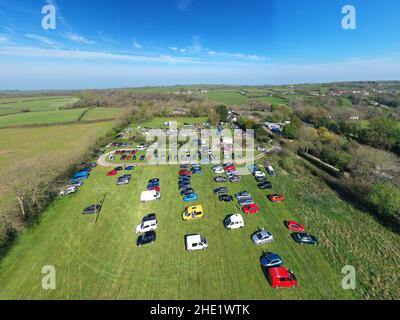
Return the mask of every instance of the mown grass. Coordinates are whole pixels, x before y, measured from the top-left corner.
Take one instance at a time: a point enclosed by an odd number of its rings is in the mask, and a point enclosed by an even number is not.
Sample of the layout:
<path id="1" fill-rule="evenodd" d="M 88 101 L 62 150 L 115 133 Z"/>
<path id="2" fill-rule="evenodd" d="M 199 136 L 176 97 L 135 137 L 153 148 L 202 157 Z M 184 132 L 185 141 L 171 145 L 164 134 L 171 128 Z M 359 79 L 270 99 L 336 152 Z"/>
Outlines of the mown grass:
<path id="1" fill-rule="evenodd" d="M 208 117 L 157 117 L 149 121 L 141 123 L 140 126 L 143 128 L 148 128 L 157 129 L 161 128 L 162 129 L 170 127 L 164 124 L 173 121 L 177 122 L 178 127 L 181 127 L 186 123 L 190 125 L 197 124 L 202 124 L 208 121 Z M 135 123 L 131 125 L 135 127 L 139 126 L 139 124 Z"/>
<path id="2" fill-rule="evenodd" d="M 266 103 L 271 104 L 283 104 L 287 105 L 288 104 L 288 100 L 278 97 L 270 96 L 266 96 L 268 97 L 264 97 L 256 98 L 259 100 Z"/>
<path id="3" fill-rule="evenodd" d="M 116 118 L 116 117 L 122 113 L 123 109 L 119 108 L 94 108 L 92 109 L 91 109 L 87 112 L 85 114 L 81 120 L 84 121 L 91 120 L 112 119 Z"/>
<path id="4" fill-rule="evenodd" d="M 280 204 L 272 204 L 265 197 L 268 192 L 257 189 L 255 180 L 249 175 L 239 184 L 228 185 L 230 193 L 246 190 L 250 191 L 262 209 L 257 215 L 245 217 L 246 228 L 236 231 L 226 231 L 221 223 L 228 214 L 240 212 L 235 203 L 221 204 L 211 191 L 218 185 L 211 180 L 214 176 L 209 167 L 204 166 L 202 175 L 193 177 L 193 185 L 205 210 L 205 216 L 202 220 L 185 223 L 180 216 L 185 207 L 176 187 L 178 166 L 137 167 L 131 185 L 116 187 L 114 178 L 106 177 L 107 168 L 96 168 L 79 193 L 56 201 L 43 214 L 39 225 L 23 234 L 0 263 L 0 298 L 26 299 L 355 299 L 365 297 L 399 297 L 397 282 L 375 283 L 367 276 L 374 270 L 381 276 L 399 265 L 398 238 L 379 225 L 368 216 L 348 205 L 316 178 L 285 174 L 280 171 L 278 176 L 270 179 L 274 186 L 273 192 L 284 192 L 288 200 Z M 275 290 L 270 288 L 260 267 L 259 258 L 264 249 L 280 253 L 287 266 L 296 273 L 301 287 L 294 290 Z M 156 244 L 141 248 L 136 247 L 135 228 L 143 216 L 152 212 L 157 213 L 159 221 Z M 316 247 L 300 246 L 294 243 L 282 222 L 292 217 L 305 224 L 308 230 L 319 237 L 322 246 Z M 156 176 L 161 178 L 162 200 L 142 205 L 139 201 L 140 192 L 145 189 L 147 180 Z M 187 253 L 184 248 L 184 235 L 198 232 L 209 239 L 209 249 L 204 252 Z M 341 289 L 341 268 L 348 263 L 354 265 L 359 273 L 357 291 L 348 291 Z M 49 291 L 41 290 L 41 268 L 45 265 L 54 265 L 57 272 L 57 290 Z M 259 227 L 264 227 L 274 233 L 274 243 L 258 248 L 251 243 L 250 236 Z M 97 223 L 92 216 L 81 216 L 81 210 L 86 206 L 99 201 L 105 197 L 105 202 Z"/>
<path id="5" fill-rule="evenodd" d="M 48 111 L 28 112 L 9 115 L 5 115 L 0 117 L 0 127 L 14 126 L 31 125 L 35 125 L 56 123 L 60 123 L 73 122 L 78 120 L 81 115 L 86 109 L 72 109 L 68 110 L 60 110 Z"/>
<path id="6" fill-rule="evenodd" d="M 15 113 L 19 112 L 24 109 L 27 109 L 31 111 L 41 111 L 56 110 L 67 105 L 73 104 L 79 101 L 79 98 L 75 97 L 61 97 L 34 97 L 12 98 L 6 98 L 0 99 L 0 115 Z"/>
<path id="7" fill-rule="evenodd" d="M 242 105 L 249 101 L 250 100 L 246 97 L 235 91 L 218 91 L 216 92 L 211 92 L 206 95 L 208 99 L 223 103 L 229 105 Z"/>

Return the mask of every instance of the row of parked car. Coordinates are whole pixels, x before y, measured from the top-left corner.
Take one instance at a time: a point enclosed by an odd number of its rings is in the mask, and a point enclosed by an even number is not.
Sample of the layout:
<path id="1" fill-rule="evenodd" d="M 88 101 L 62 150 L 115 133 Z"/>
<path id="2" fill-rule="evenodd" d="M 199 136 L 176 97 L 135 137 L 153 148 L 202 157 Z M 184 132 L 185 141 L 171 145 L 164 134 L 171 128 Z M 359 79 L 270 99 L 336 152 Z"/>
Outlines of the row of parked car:
<path id="1" fill-rule="evenodd" d="M 70 184 L 60 191 L 59 195 L 61 196 L 65 196 L 77 192 L 78 188 L 82 186 L 84 184 L 84 180 L 88 179 L 93 168 L 94 168 L 98 165 L 95 163 L 83 163 L 80 165 L 80 169 L 78 172 L 74 173 L 70 180 Z"/>
<path id="2" fill-rule="evenodd" d="M 190 170 L 189 169 L 189 165 L 181 165 L 180 167 L 178 183 L 178 188 L 181 196 L 183 196 L 183 201 L 186 202 L 190 202 L 197 201 L 198 199 L 198 195 L 191 186 L 191 182 L 192 176 L 197 174 L 201 174 L 202 170 L 200 165 L 198 164 L 193 164 Z"/>

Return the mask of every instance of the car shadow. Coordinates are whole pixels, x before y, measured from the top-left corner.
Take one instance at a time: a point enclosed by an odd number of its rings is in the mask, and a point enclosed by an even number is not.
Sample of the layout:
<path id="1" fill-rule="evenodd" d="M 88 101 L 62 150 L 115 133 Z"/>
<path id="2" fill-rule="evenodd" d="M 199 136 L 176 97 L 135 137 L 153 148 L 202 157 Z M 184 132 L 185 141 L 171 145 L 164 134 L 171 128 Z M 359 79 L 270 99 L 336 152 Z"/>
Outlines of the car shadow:
<path id="1" fill-rule="evenodd" d="M 95 223 L 96 226 L 98 219 L 100 215 L 108 193 L 105 193 L 102 200 L 101 199 L 100 205 L 100 209 L 97 214 L 96 216 Z"/>

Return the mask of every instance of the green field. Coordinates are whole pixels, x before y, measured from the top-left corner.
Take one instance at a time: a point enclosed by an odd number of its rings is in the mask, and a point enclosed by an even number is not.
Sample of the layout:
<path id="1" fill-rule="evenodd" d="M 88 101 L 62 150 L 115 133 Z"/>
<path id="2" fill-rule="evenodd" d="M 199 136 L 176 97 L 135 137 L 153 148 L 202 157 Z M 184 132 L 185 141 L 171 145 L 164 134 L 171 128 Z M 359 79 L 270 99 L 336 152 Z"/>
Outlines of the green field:
<path id="1" fill-rule="evenodd" d="M 268 97 L 261 97 L 257 99 L 268 104 L 283 104 L 287 105 L 288 103 L 289 102 L 285 99 L 278 97 L 270 96 L 266 96 Z"/>
<path id="2" fill-rule="evenodd" d="M 62 157 L 68 154 L 83 152 L 87 146 L 89 142 L 98 137 L 103 137 L 113 126 L 113 121 L 108 122 L 104 122 L 85 124 L 64 125 L 33 128 L 13 128 L 0 130 L 0 173 L 4 178 L 11 174 L 10 167 L 22 160 L 35 160 L 40 161 L 49 159 Z M 7 210 L 8 202 L 13 199 L 7 196 L 7 192 L 1 185 L 0 192 L 0 199 L 2 202 L 0 209 L 0 215 Z"/>
<path id="3" fill-rule="evenodd" d="M 398 276 L 392 277 L 399 264 L 398 238 L 364 214 L 354 209 L 342 200 L 315 177 L 292 176 L 278 170 L 278 176 L 270 179 L 274 186 L 273 192 L 284 192 L 288 200 L 280 204 L 272 204 L 264 197 L 268 192 L 257 189 L 255 180 L 250 176 L 245 177 L 241 183 L 228 186 L 230 194 L 248 189 L 262 209 L 258 214 L 245 217 L 246 226 L 243 230 L 226 231 L 222 223 L 226 215 L 240 212 L 235 203 L 221 204 L 211 190 L 218 185 L 212 181 L 214 175 L 209 167 L 204 167 L 202 175 L 192 177 L 192 185 L 198 193 L 206 215 L 199 221 L 183 222 L 181 216 L 185 206 L 176 188 L 178 167 L 160 166 L 156 167 L 139 167 L 133 172 L 134 178 L 129 186 L 115 186 L 115 179 L 105 176 L 108 169 L 96 168 L 90 178 L 76 195 L 57 200 L 43 214 L 39 224 L 23 234 L 0 262 L 0 299 L 352 299 L 374 297 L 399 298 Z M 270 287 L 260 267 L 259 257 L 266 250 L 280 253 L 287 266 L 296 273 L 300 288 L 275 290 Z M 159 225 L 156 244 L 141 248 L 136 247 L 135 228 L 145 214 L 157 213 Z M 305 224 L 309 232 L 319 237 L 321 245 L 317 247 L 301 246 L 294 243 L 282 222 L 293 217 Z M 162 199 L 152 203 L 141 204 L 139 198 L 149 179 L 155 177 L 161 178 Z M 184 250 L 184 235 L 198 232 L 208 239 L 210 248 L 206 251 L 189 253 Z M 357 271 L 357 290 L 351 291 L 341 289 L 341 268 L 348 264 L 355 266 Z M 275 242 L 258 248 L 252 244 L 249 236 L 260 227 L 264 227 L 274 234 Z M 42 269 L 46 265 L 54 266 L 57 273 L 57 289 L 48 291 L 41 289 Z M 96 224 L 93 216 L 82 216 L 81 209 L 105 198 L 105 202 Z"/>
<path id="4" fill-rule="evenodd" d="M 86 112 L 84 116 L 81 120 L 84 121 L 93 120 L 112 119 L 116 118 L 120 113 L 121 115 L 122 109 L 120 108 L 93 108 Z"/>
<path id="5" fill-rule="evenodd" d="M 34 112 L 30 112 L 1 116 L 0 119 L 0 127 L 14 126 L 31 125 L 35 125 L 57 123 L 61 123 L 72 122 L 77 121 L 82 114 L 86 109 L 71 109 L 67 110 L 42 111 Z"/>
<path id="6" fill-rule="evenodd" d="M 26 97 L 22 98 L 14 98 L 0 99 L 0 115 L 22 112 L 20 110 L 41 111 L 56 110 L 67 105 L 73 104 L 79 101 L 79 98 L 73 97 Z"/>
<path id="7" fill-rule="evenodd" d="M 246 97 L 235 91 L 218 91 L 216 92 L 211 92 L 207 94 L 208 99 L 223 103 L 229 105 L 242 105 L 249 101 L 250 100 Z"/>

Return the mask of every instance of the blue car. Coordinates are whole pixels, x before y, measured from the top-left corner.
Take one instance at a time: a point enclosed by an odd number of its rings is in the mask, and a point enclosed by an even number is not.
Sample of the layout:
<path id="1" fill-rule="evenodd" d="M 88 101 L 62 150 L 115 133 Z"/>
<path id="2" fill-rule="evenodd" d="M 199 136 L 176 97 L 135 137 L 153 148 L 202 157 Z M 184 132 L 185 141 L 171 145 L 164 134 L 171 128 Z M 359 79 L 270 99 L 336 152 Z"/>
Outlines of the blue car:
<path id="1" fill-rule="evenodd" d="M 201 168 L 195 168 L 197 169 L 192 169 L 192 174 L 201 174 L 202 172 Z"/>
<path id="2" fill-rule="evenodd" d="M 77 178 L 81 178 L 86 179 L 89 177 L 90 173 L 89 171 L 82 171 L 75 173 L 72 177 L 73 179 Z"/>
<path id="3" fill-rule="evenodd" d="M 125 169 L 125 171 L 130 171 L 134 170 L 135 167 L 133 166 L 127 166 Z"/>
<path id="4" fill-rule="evenodd" d="M 196 193 L 192 193 L 190 194 L 189 194 L 183 197 L 185 198 L 183 198 L 184 202 L 186 202 L 197 201 L 198 199 L 198 197 Z"/>
<path id="5" fill-rule="evenodd" d="M 249 171 L 252 173 L 258 170 L 259 170 L 257 165 L 251 165 L 249 166 L 248 167 Z"/>
<path id="6" fill-rule="evenodd" d="M 148 188 L 156 187 L 160 187 L 158 186 L 160 185 L 158 181 L 153 181 L 149 183 L 148 184 Z"/>
<path id="7" fill-rule="evenodd" d="M 268 252 L 270 253 L 265 253 L 261 258 L 261 263 L 264 268 L 279 267 L 283 265 L 283 261 L 279 255 L 274 253 Z"/>
<path id="8" fill-rule="evenodd" d="M 86 178 L 81 177 L 79 178 L 73 178 L 70 180 L 70 184 L 74 185 L 79 183 L 86 179 Z"/>

